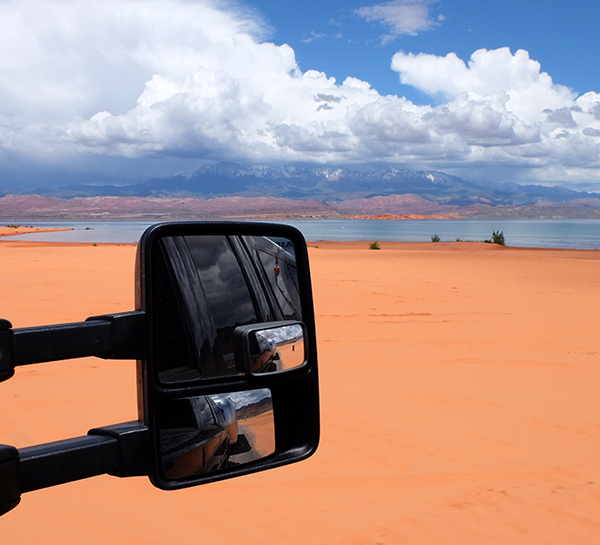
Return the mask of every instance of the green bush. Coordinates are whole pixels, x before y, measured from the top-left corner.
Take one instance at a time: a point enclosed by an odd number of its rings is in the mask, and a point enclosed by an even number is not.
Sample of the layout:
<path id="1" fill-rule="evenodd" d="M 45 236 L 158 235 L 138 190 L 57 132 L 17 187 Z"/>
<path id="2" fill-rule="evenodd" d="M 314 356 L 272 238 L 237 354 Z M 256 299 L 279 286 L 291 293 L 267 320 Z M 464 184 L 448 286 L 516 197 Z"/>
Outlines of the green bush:
<path id="1" fill-rule="evenodd" d="M 431 236 L 431 242 L 440 242 L 440 237 L 436 234 L 432 235 Z"/>
<path id="2" fill-rule="evenodd" d="M 379 250 L 381 249 L 378 242 L 377 241 L 369 244 L 369 249 L 372 250 Z"/>
<path id="3" fill-rule="evenodd" d="M 492 236 L 492 243 L 501 245 L 505 246 L 505 240 L 504 236 L 503 231 L 493 231 Z"/>

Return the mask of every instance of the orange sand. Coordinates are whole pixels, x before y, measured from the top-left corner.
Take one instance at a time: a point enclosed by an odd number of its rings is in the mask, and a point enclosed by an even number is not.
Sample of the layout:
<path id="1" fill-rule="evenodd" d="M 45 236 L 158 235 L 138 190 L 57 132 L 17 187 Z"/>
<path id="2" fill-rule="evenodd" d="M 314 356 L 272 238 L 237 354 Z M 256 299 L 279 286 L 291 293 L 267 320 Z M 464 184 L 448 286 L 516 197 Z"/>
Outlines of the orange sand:
<path id="1" fill-rule="evenodd" d="M 367 243 L 318 243 L 310 248 L 319 341 L 322 411 L 322 440 L 318 452 L 307 461 L 271 471 L 176 492 L 159 492 L 145 478 L 123 479 L 104 476 L 25 494 L 18 508 L 0 518 L 3 544 L 174 544 L 195 542 L 292 545 L 440 544 L 448 545 L 597 544 L 600 540 L 600 252 L 515 249 L 477 243 L 381 244 L 382 251 L 367 250 Z M 133 309 L 134 246 L 70 245 L 0 242 L 3 284 L 0 316 L 12 320 L 16 327 L 81 320 L 90 315 Z M 18 368 L 15 378 L 0 385 L 0 442 L 20 446 L 85 434 L 88 428 L 136 418 L 134 363 L 89 359 Z"/>
<path id="2" fill-rule="evenodd" d="M 11 236 L 27 234 L 31 233 L 50 232 L 72 230 L 72 228 L 55 228 L 45 229 L 41 228 L 29 227 L 15 226 L 17 227 L 0 226 L 0 237 L 4 237 Z"/>

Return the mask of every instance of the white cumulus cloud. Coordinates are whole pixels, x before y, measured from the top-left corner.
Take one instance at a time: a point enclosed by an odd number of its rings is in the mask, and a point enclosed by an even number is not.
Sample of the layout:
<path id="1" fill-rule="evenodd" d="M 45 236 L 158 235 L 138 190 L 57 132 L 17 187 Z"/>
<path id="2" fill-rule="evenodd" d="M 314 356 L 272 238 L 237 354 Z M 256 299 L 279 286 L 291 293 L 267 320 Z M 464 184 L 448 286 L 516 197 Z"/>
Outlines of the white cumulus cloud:
<path id="1" fill-rule="evenodd" d="M 543 110 L 548 109 L 554 110 L 572 102 L 576 98 L 573 92 L 566 87 L 554 84 L 550 76 L 541 70 L 540 64 L 530 58 L 527 51 L 519 50 L 513 55 L 508 47 L 495 50 L 476 50 L 467 64 L 453 52 L 443 57 L 427 54 L 406 54 L 402 52 L 396 53 L 392 60 L 391 68 L 399 73 L 401 82 L 417 88 L 431 95 L 440 95 L 447 100 L 452 100 L 462 93 L 485 97 L 501 91 L 508 95 L 507 107 L 522 119 L 532 121 L 542 121 L 544 117 Z"/>
<path id="2" fill-rule="evenodd" d="M 154 73 L 170 77 L 184 77 L 200 65 L 215 68 L 224 63 L 249 64 L 245 67 L 249 72 L 257 66 L 255 60 L 238 54 L 248 50 L 243 41 L 256 45 L 255 38 L 260 38 L 265 29 L 259 20 L 238 10 L 225 11 L 209 0 L 193 1 L 177 0 L 5 0 L 0 3 L 0 103 L 3 113 L 45 118 L 92 114 L 104 108 L 119 113 L 129 110 Z M 294 67 L 293 53 L 288 60 Z"/>
<path id="3" fill-rule="evenodd" d="M 42 0 L 0 1 L 0 166 L 14 156 L 65 164 L 87 157 L 150 158 L 192 158 L 200 161 L 315 162 L 336 164 L 393 163 L 416 168 L 436 168 L 465 175 L 470 167 L 492 179 L 499 168 L 509 169 L 516 181 L 600 181 L 600 95 L 593 91 L 578 97 L 569 88 L 556 85 L 526 51 L 478 50 L 467 63 L 452 53 L 445 56 L 397 53 L 391 62 L 401 81 L 432 95 L 431 105 L 416 105 L 402 96 L 382 96 L 366 82 L 353 77 L 339 83 L 321 71 L 300 71 L 291 47 L 265 41 L 267 29 L 254 12 L 244 11 L 238 6 L 205 0 Z M 419 2 L 395 2 L 388 5 L 427 6 Z"/>

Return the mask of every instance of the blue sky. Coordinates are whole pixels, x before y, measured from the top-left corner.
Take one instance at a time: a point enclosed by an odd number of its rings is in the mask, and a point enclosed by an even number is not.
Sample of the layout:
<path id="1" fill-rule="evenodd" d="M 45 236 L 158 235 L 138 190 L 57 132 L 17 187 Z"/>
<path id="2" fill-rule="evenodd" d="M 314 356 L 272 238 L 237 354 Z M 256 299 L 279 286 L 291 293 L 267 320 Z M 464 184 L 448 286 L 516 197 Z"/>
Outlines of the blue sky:
<path id="1" fill-rule="evenodd" d="M 430 16 L 437 24 L 429 30 L 412 35 L 401 35 L 383 45 L 380 37 L 390 30 L 382 21 L 367 22 L 355 12 L 363 6 L 373 6 L 379 3 L 348 0 L 285 2 L 274 0 L 257 0 L 246 4 L 258 8 L 272 28 L 272 39 L 278 43 L 289 43 L 294 49 L 301 69 L 321 70 L 341 81 L 348 76 L 354 76 L 369 82 L 382 94 L 401 94 L 421 103 L 429 103 L 430 98 L 422 95 L 409 86 L 399 85 L 398 75 L 389 68 L 390 59 L 397 50 L 445 55 L 452 51 L 466 61 L 475 50 L 508 47 L 513 51 L 524 48 L 557 83 L 571 87 L 580 94 L 600 88 L 600 73 L 598 60 L 600 1 L 584 0 L 574 3 L 559 1 L 506 0 L 502 2 L 485 2 L 469 0 L 441 0 L 429 4 Z"/>
<path id="2" fill-rule="evenodd" d="M 385 2 L 346 0 L 287 2 L 265 0 L 0 0 L 0 188 L 73 183 L 133 183 L 219 161 L 280 164 L 328 164 L 360 169 L 391 167 L 440 170 L 472 180 L 566 185 L 581 190 L 600 190 L 600 73 L 596 54 L 600 40 L 595 26 L 600 17 L 600 3 L 588 0 L 575 3 L 544 1 L 392 0 Z"/>

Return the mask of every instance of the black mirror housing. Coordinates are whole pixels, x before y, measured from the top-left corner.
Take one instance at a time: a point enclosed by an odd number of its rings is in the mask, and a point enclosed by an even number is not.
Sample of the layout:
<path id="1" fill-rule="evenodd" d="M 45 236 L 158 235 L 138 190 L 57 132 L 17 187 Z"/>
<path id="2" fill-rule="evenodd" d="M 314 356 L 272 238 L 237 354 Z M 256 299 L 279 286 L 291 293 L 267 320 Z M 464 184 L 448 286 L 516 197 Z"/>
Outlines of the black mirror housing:
<path id="1" fill-rule="evenodd" d="M 238 476 L 302 460 L 315 452 L 319 439 L 319 410 L 316 341 L 311 283 L 306 242 L 299 231 L 289 226 L 266 223 L 236 222 L 174 222 L 155 225 L 145 232 L 138 247 L 136 271 L 136 308 L 145 313 L 145 359 L 138 360 L 138 397 L 139 419 L 149 429 L 151 448 L 151 481 L 161 489 L 175 489 Z M 301 328 L 303 357 L 301 364 L 280 372 L 252 373 L 241 355 L 240 332 L 283 330 L 287 327 Z M 268 416 L 271 422 L 268 434 L 272 447 L 256 456 L 249 456 L 254 435 L 252 426 Z M 290 333 L 280 345 L 273 341 L 273 358 L 279 358 L 284 345 L 296 340 Z M 185 470 L 166 470 L 165 452 L 169 453 L 169 468 L 174 455 Z"/>

